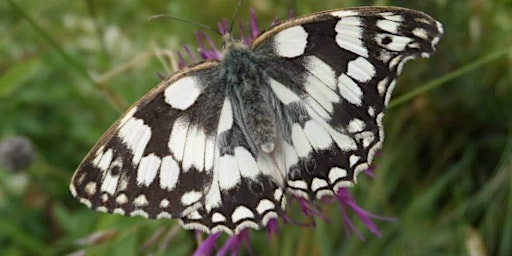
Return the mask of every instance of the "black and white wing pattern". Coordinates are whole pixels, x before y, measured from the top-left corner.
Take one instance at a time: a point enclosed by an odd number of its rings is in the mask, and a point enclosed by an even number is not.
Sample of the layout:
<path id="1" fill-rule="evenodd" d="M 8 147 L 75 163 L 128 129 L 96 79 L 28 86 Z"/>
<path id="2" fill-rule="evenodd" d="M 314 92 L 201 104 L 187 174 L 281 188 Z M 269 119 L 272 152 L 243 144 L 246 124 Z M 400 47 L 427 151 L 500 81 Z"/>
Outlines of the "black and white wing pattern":
<path id="1" fill-rule="evenodd" d="M 226 35 L 222 60 L 204 62 L 190 67 L 171 76 L 130 108 L 107 132 L 86 157 L 75 172 L 70 187 L 73 195 L 89 207 L 104 212 L 151 218 L 179 218 L 184 227 L 209 232 L 223 231 L 230 234 L 237 233 L 248 227 L 257 229 L 265 227 L 269 220 L 277 218 L 284 212 L 287 192 L 312 200 L 336 194 L 339 188 L 354 185 L 358 172 L 368 168 L 376 151 L 381 147 L 383 136 L 382 118 L 398 75 L 406 61 L 418 57 L 428 57 L 442 35 L 442 25 L 422 12 L 394 7 L 363 7 L 327 11 L 289 20 L 264 32 L 248 47 Z"/>
<path id="2" fill-rule="evenodd" d="M 418 57 L 428 57 L 434 50 L 443 32 L 442 25 L 425 14 L 417 11 L 393 7 L 361 7 L 323 12 L 286 22 L 262 34 L 253 44 L 257 55 L 266 56 L 265 65 L 269 66 L 270 86 L 276 97 L 277 107 L 285 119 L 279 151 L 274 152 L 281 168 L 287 171 L 287 188 L 294 194 L 308 198 L 318 198 L 336 193 L 338 188 L 354 185 L 357 173 L 368 168 L 376 151 L 381 148 L 383 137 L 382 119 L 398 75 L 406 61 Z"/>

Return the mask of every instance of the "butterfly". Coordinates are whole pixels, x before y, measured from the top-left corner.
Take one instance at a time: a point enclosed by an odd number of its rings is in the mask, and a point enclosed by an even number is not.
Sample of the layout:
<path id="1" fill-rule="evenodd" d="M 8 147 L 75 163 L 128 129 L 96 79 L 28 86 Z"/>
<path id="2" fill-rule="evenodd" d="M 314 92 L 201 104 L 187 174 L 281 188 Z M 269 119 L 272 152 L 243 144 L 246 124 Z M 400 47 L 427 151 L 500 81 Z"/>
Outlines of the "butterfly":
<path id="1" fill-rule="evenodd" d="M 263 31 L 248 47 L 227 34 L 223 37 L 223 52 L 221 60 L 207 60 L 180 70 L 163 81 L 126 111 L 108 130 L 80 164 L 72 178 L 70 189 L 74 197 L 87 206 L 98 211 L 150 218 L 177 218 L 186 229 L 198 229 L 208 233 L 222 231 L 234 235 L 246 228 L 260 229 L 284 213 L 287 194 L 313 200 L 335 195 L 340 188 L 355 185 L 358 172 L 368 169 L 375 154 L 382 146 L 384 112 L 399 74 L 407 61 L 417 57 L 428 57 L 434 50 L 443 32 L 442 24 L 420 11 L 394 7 L 358 7 L 325 11 L 291 19 Z"/>

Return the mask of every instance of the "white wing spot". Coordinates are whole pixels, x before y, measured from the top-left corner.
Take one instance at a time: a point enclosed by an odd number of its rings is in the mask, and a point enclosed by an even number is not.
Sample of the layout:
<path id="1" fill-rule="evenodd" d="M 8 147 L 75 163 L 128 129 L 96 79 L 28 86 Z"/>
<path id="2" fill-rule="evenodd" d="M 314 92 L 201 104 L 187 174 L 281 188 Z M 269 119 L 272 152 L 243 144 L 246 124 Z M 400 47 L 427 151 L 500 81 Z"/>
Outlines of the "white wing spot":
<path id="1" fill-rule="evenodd" d="M 233 223 L 235 223 L 241 220 L 246 219 L 252 219 L 254 218 L 254 214 L 253 213 L 250 209 L 246 207 L 241 205 L 242 206 L 238 206 L 233 212 L 231 218 Z"/>
<path id="2" fill-rule="evenodd" d="M 379 28 L 387 32 L 389 32 L 393 34 L 398 34 L 398 30 L 400 23 L 385 19 L 383 20 L 378 20 L 376 24 L 378 28 Z"/>
<path id="3" fill-rule="evenodd" d="M 288 186 L 292 187 L 292 188 L 308 190 L 308 186 L 306 182 L 302 180 L 288 180 L 287 182 Z"/>
<path id="4" fill-rule="evenodd" d="M 428 39 L 428 34 L 426 30 L 422 28 L 416 28 L 412 30 L 412 34 L 419 38 L 426 40 Z"/>
<path id="5" fill-rule="evenodd" d="M 311 186 L 311 190 L 314 191 L 320 190 L 320 189 L 328 187 L 328 184 L 326 180 L 318 178 L 314 178 L 312 181 Z"/>
<path id="6" fill-rule="evenodd" d="M 232 188 L 237 185 L 241 181 L 241 177 L 238 164 L 235 157 L 231 155 L 224 155 L 219 158 L 215 171 L 219 173 L 218 181 L 219 185 L 222 190 L 226 190 Z"/>
<path id="7" fill-rule="evenodd" d="M 332 144 L 332 140 L 328 132 L 317 122 L 313 120 L 310 120 L 305 123 L 304 130 L 304 132 L 312 146 L 316 149 L 318 150 L 327 148 Z"/>
<path id="8" fill-rule="evenodd" d="M 117 191 L 125 191 L 127 188 L 129 179 L 128 178 L 125 173 L 125 175 L 120 176 L 120 180 L 118 186 Z"/>
<path id="9" fill-rule="evenodd" d="M 169 149 L 175 157 L 177 161 L 181 161 L 183 158 L 185 147 L 187 137 L 188 127 L 188 123 L 184 117 L 179 117 L 181 118 L 176 119 L 173 125 L 168 144 Z"/>
<path id="10" fill-rule="evenodd" d="M 147 206 L 149 202 L 148 201 L 145 195 L 143 194 L 140 195 L 134 199 L 133 204 L 137 207 L 142 207 Z"/>
<path id="11" fill-rule="evenodd" d="M 355 17 L 342 17 L 337 23 L 335 27 L 337 34 L 335 39 L 337 44 L 342 48 L 364 57 L 368 57 L 368 52 L 367 48 L 363 44 L 362 37 L 362 33 L 361 22 L 359 18 Z"/>
<path id="12" fill-rule="evenodd" d="M 388 78 L 384 78 L 384 79 L 378 82 L 377 87 L 378 92 L 380 96 L 383 96 L 385 93 L 387 88 L 388 82 Z"/>
<path id="13" fill-rule="evenodd" d="M 330 130 L 329 133 L 333 139 L 340 149 L 341 150 L 347 152 L 345 151 L 355 150 L 357 149 L 357 145 L 356 143 L 351 136 L 344 134 L 338 132 L 334 130 Z"/>
<path id="14" fill-rule="evenodd" d="M 317 102 L 321 105 L 321 107 L 327 111 L 332 114 L 334 110 L 332 102 L 339 102 L 340 99 L 337 94 L 328 87 L 321 81 L 315 76 L 310 74 L 306 77 L 305 87 L 306 91 L 309 95 L 311 97 Z"/>
<path id="15" fill-rule="evenodd" d="M 84 189 L 87 194 L 89 195 L 93 195 L 95 194 L 97 189 L 96 186 L 96 182 L 91 182 L 87 183 L 87 184 Z"/>
<path id="16" fill-rule="evenodd" d="M 368 131 L 364 132 L 362 132 L 355 135 L 355 139 L 360 140 L 362 140 L 362 143 L 364 147 L 367 147 L 371 145 L 375 139 L 375 137 L 373 133 Z"/>
<path id="17" fill-rule="evenodd" d="M 117 196 L 115 200 L 117 204 L 122 205 L 127 203 L 128 201 L 128 197 L 124 194 L 122 193 Z"/>
<path id="18" fill-rule="evenodd" d="M 286 105 L 289 104 L 293 102 L 298 102 L 301 100 L 298 95 L 288 88 L 274 79 L 270 78 L 270 85 L 272 89 L 278 98 L 282 103 Z"/>
<path id="19" fill-rule="evenodd" d="M 127 121 L 131 119 L 137 110 L 137 107 L 135 106 L 130 109 L 130 110 L 126 112 L 119 123 L 119 127 L 120 126 L 124 125 Z"/>
<path id="20" fill-rule="evenodd" d="M 282 189 L 278 188 L 274 191 L 274 200 L 276 201 L 280 201 L 283 195 L 283 193 Z"/>
<path id="21" fill-rule="evenodd" d="M 166 212 L 162 212 L 160 213 L 155 217 L 158 219 L 164 219 L 162 218 L 171 219 L 172 217 L 172 215 Z"/>
<path id="22" fill-rule="evenodd" d="M 202 219 L 201 213 L 200 215 L 199 213 L 196 209 L 196 211 L 194 211 L 187 215 L 187 218 L 197 220 Z"/>
<path id="23" fill-rule="evenodd" d="M 91 208 L 92 204 L 90 200 L 84 198 L 80 198 L 79 201 L 81 203 L 85 205 L 89 208 Z"/>
<path id="24" fill-rule="evenodd" d="M 274 37 L 274 47 L 276 52 L 278 56 L 289 58 L 293 58 L 301 55 L 305 52 L 307 41 L 308 34 L 304 28 L 301 25 L 297 26 L 291 27 L 277 33 Z"/>
<path id="25" fill-rule="evenodd" d="M 183 159 L 182 164 L 184 171 L 194 167 L 200 172 L 204 170 L 204 154 L 206 138 L 206 135 L 203 129 L 202 129 L 197 126 L 191 126 L 188 131 L 185 146 Z"/>
<path id="26" fill-rule="evenodd" d="M 202 193 L 198 191 L 190 191 L 185 193 L 184 193 L 181 199 L 182 204 L 186 206 L 190 205 L 196 202 L 202 197 L 203 193 Z"/>
<path id="27" fill-rule="evenodd" d="M 217 130 L 217 135 L 221 134 L 223 132 L 227 131 L 232 128 L 233 120 L 233 115 L 231 103 L 228 97 L 225 98 L 225 99 L 222 107 Z"/>
<path id="28" fill-rule="evenodd" d="M 107 151 L 102 154 L 101 155 L 101 159 L 98 163 L 96 167 L 102 171 L 105 172 L 108 170 L 111 163 L 113 157 L 113 153 L 112 149 L 108 149 Z"/>
<path id="29" fill-rule="evenodd" d="M 343 178 L 347 176 L 347 171 L 341 168 L 337 167 L 332 167 L 329 172 L 328 177 L 331 184 L 337 181 L 338 179 Z"/>
<path id="30" fill-rule="evenodd" d="M 351 155 L 349 158 L 349 163 L 350 167 L 353 167 L 360 159 L 360 157 L 356 155 Z"/>
<path id="31" fill-rule="evenodd" d="M 162 161 L 160 171 L 160 186 L 162 189 L 171 190 L 176 186 L 180 172 L 180 169 L 178 164 L 171 156 L 167 156 L 162 159 Z"/>
<path id="32" fill-rule="evenodd" d="M 141 216 L 145 218 L 148 218 L 149 217 L 148 213 L 140 209 L 138 209 L 133 211 L 129 214 L 129 215 L 133 217 L 134 216 Z"/>
<path id="33" fill-rule="evenodd" d="M 115 208 L 113 211 L 114 214 L 117 214 L 124 215 L 125 213 L 124 209 L 120 208 Z"/>
<path id="34" fill-rule="evenodd" d="M 375 109 L 373 107 L 369 107 L 368 109 L 368 113 L 371 117 L 375 117 Z"/>
<path id="35" fill-rule="evenodd" d="M 375 38 L 376 42 L 382 47 L 391 51 L 394 51 L 399 52 L 404 51 L 407 46 L 412 42 L 413 42 L 413 39 L 408 37 L 395 35 L 387 34 L 377 34 Z M 383 42 L 385 41 L 390 41 L 385 44 Z"/>
<path id="36" fill-rule="evenodd" d="M 323 83 L 321 84 L 328 86 L 331 90 L 329 91 L 336 90 L 336 80 L 335 71 L 327 64 L 316 56 L 308 56 L 305 60 L 305 65 L 311 74 L 310 75 L 315 77 Z"/>
<path id="37" fill-rule="evenodd" d="M 213 181 L 211 186 L 208 192 L 205 197 L 205 203 L 204 201 L 205 209 L 209 212 L 212 208 L 220 206 L 222 202 L 219 185 L 218 176 L 219 178 L 219 174 L 216 170 L 213 174 Z"/>
<path id="38" fill-rule="evenodd" d="M 201 93 L 202 89 L 201 85 L 196 81 L 193 76 L 188 76 L 180 79 L 176 81 L 165 89 L 164 94 L 166 104 L 167 102 L 173 108 L 181 110 L 185 110 L 194 104 L 194 103 Z"/>
<path id="39" fill-rule="evenodd" d="M 161 159 L 154 154 L 153 153 L 149 155 L 142 158 L 139 165 L 137 172 L 137 184 L 140 185 L 149 186 L 154 180 L 156 176 L 159 169 L 160 169 Z"/>
<path id="40" fill-rule="evenodd" d="M 162 201 L 161 199 L 160 206 L 162 208 L 166 208 L 170 205 L 170 201 L 167 199 L 163 199 Z"/>
<path id="41" fill-rule="evenodd" d="M 225 222 L 226 220 L 225 216 L 218 212 L 215 212 L 212 216 L 212 222 L 216 223 L 221 222 Z"/>
<path id="42" fill-rule="evenodd" d="M 396 84 L 396 80 L 394 80 L 389 84 L 385 97 L 385 102 L 384 100 L 385 105 L 387 105 L 391 97 L 391 95 L 393 91 Z"/>
<path id="43" fill-rule="evenodd" d="M 213 136 L 207 136 L 206 139 L 205 143 L 204 158 L 204 167 L 205 171 L 210 172 L 212 171 L 214 163 L 215 155 L 215 151 L 216 147 L 215 146 L 216 138 Z"/>
<path id="44" fill-rule="evenodd" d="M 383 17 L 384 18 L 391 21 L 399 22 L 403 22 L 403 16 L 399 15 L 395 15 L 394 13 L 390 12 L 386 13 L 381 13 L 381 14 Z"/>
<path id="45" fill-rule="evenodd" d="M 312 149 L 311 145 L 299 124 L 298 125 L 297 123 L 292 125 L 291 140 L 292 138 L 293 145 L 299 157 L 305 157 L 309 155 L 312 150 Z"/>
<path id="46" fill-rule="evenodd" d="M 273 202 L 267 199 L 261 199 L 256 208 L 256 210 L 260 215 L 266 212 L 267 211 L 272 210 L 276 207 L 275 206 Z"/>
<path id="47" fill-rule="evenodd" d="M 95 156 L 96 157 L 92 160 L 92 164 L 97 167 L 99 163 L 100 162 L 103 155 L 104 150 L 104 146 L 103 145 L 96 151 Z"/>
<path id="48" fill-rule="evenodd" d="M 119 179 L 120 176 L 119 175 L 113 176 L 109 171 L 104 177 L 103 181 L 102 181 L 100 190 L 109 194 L 112 195 L 116 192 Z"/>
<path id="49" fill-rule="evenodd" d="M 297 164 L 299 160 L 298 157 L 296 150 L 289 144 L 285 141 L 283 141 L 282 144 L 282 151 L 279 151 L 283 154 L 277 159 L 283 159 L 284 161 L 284 165 L 280 167 L 281 169 L 285 170 L 289 170 L 292 166 Z"/>
<path id="50" fill-rule="evenodd" d="M 132 163 L 137 166 L 151 137 L 151 128 L 147 125 L 145 125 L 142 119 L 130 118 L 126 122 L 119 130 L 119 135 L 123 142 L 127 144 L 128 147 L 133 153 Z"/>
<path id="51" fill-rule="evenodd" d="M 256 161 L 250 152 L 248 151 L 243 147 L 236 147 L 234 150 L 235 157 L 236 159 L 242 176 L 248 178 L 254 178 L 261 173 L 258 166 Z"/>
<path id="52" fill-rule="evenodd" d="M 374 76 L 376 72 L 375 68 L 367 59 L 362 57 L 359 57 L 354 60 L 350 61 L 348 64 L 347 70 L 347 74 L 358 81 L 363 82 L 367 82 L 371 80 Z"/>
<path id="53" fill-rule="evenodd" d="M 354 82 L 351 78 L 344 74 L 341 74 L 339 78 L 338 79 L 338 88 L 341 96 L 347 100 L 349 102 L 355 105 L 360 106 L 362 105 L 362 99 L 363 93 L 361 89 L 358 84 Z"/>
<path id="54" fill-rule="evenodd" d="M 98 207 L 94 210 L 101 212 L 107 213 L 108 211 L 108 209 L 104 206 L 100 206 Z"/>
<path id="55" fill-rule="evenodd" d="M 318 103 L 313 97 L 309 96 L 305 99 L 305 101 L 311 108 L 315 112 L 323 119 L 326 120 L 330 120 L 331 118 L 331 114 L 330 114 L 325 110 L 323 106 Z"/>
<path id="56" fill-rule="evenodd" d="M 361 120 L 356 118 L 353 118 L 349 123 L 347 127 L 347 131 L 351 133 L 355 133 L 363 131 L 365 127 L 365 123 Z"/>

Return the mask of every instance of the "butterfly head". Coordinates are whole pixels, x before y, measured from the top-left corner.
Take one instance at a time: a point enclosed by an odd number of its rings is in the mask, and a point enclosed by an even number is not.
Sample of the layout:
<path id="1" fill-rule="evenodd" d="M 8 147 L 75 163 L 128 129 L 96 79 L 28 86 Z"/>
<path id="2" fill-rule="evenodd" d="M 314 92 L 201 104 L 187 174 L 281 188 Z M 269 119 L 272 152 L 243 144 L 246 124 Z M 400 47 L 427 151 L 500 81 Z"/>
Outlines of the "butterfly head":
<path id="1" fill-rule="evenodd" d="M 241 41 L 234 38 L 231 33 L 227 32 L 228 33 L 223 34 L 222 39 L 222 47 L 223 53 L 224 53 L 233 49 L 246 49 L 249 47 Z"/>

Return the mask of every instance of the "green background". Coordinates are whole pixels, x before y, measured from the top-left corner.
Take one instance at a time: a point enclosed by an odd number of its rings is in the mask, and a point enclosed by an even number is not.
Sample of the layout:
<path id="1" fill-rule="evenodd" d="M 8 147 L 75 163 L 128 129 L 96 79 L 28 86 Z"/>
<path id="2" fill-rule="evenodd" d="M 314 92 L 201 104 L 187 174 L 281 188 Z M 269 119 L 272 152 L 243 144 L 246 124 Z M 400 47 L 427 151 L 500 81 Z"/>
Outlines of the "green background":
<path id="1" fill-rule="evenodd" d="M 395 5 L 424 11 L 444 23 L 445 33 L 436 52 L 430 59 L 415 60 L 407 64 L 400 78 L 385 119 L 386 137 L 383 153 L 376 161 L 376 175 L 374 179 L 362 176 L 352 191 L 362 207 L 376 214 L 397 217 L 397 222 L 375 221 L 383 233 L 380 238 L 372 235 L 356 217 L 352 218 L 367 239 L 363 242 L 355 236 L 346 237 L 339 206 L 333 204 L 324 211 L 330 222 L 318 220 L 315 229 L 282 224 L 279 234 L 268 243 L 265 232 L 251 232 L 251 245 L 256 255 L 465 255 L 483 251 L 491 255 L 506 255 L 512 251 L 512 77 L 512 1 L 457 0 L 417 1 L 340 1 L 327 0 L 279 1 L 255 0 L 244 2 L 239 14 L 241 20 L 247 21 L 250 7 L 255 8 L 261 29 L 267 27 L 274 18 L 284 19 L 292 8 L 297 16 L 327 9 L 364 5 Z M 196 48 L 192 25 L 168 19 L 148 20 L 151 15 L 168 14 L 213 26 L 224 17 L 230 19 L 236 6 L 235 0 L 142 1 L 128 0 L 124 1 L 2 0 L 0 4 L 0 139 L 21 134 L 32 141 L 37 151 L 37 159 L 31 167 L 17 174 L 0 169 L 0 255 L 62 255 L 83 250 L 89 255 L 190 255 L 197 245 L 193 232 L 181 230 L 173 220 L 152 221 L 94 212 L 74 200 L 68 190 L 69 181 L 77 165 L 102 134 L 126 108 L 159 82 L 157 74 L 170 75 L 173 70 L 172 58 L 184 43 Z M 76 243 L 80 239 L 104 230 L 109 233 L 91 245 Z M 23 175 L 28 183 L 16 187 L 13 176 Z M 295 204 L 289 211 L 293 217 L 299 212 Z M 220 38 L 210 33 L 219 44 Z"/>

